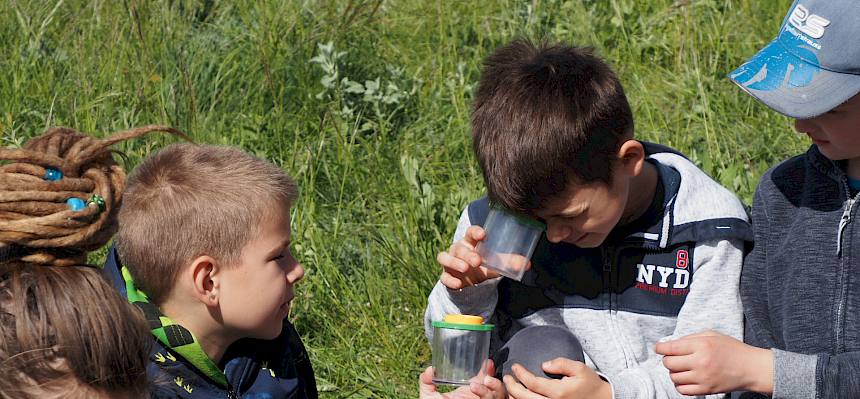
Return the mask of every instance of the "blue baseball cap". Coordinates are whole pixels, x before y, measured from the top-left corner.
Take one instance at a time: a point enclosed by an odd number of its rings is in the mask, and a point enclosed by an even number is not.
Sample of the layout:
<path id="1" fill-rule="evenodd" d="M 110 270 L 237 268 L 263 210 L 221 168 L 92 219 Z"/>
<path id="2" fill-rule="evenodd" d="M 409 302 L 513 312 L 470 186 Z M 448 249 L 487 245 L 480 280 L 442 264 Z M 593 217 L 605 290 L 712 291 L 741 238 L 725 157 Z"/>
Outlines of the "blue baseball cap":
<path id="1" fill-rule="evenodd" d="M 818 116 L 836 107 L 860 92 L 860 0 L 796 0 L 784 20 L 777 37 L 739 68 L 728 75 L 731 80 L 754 97 L 778 112 L 791 117 L 802 119 Z"/>

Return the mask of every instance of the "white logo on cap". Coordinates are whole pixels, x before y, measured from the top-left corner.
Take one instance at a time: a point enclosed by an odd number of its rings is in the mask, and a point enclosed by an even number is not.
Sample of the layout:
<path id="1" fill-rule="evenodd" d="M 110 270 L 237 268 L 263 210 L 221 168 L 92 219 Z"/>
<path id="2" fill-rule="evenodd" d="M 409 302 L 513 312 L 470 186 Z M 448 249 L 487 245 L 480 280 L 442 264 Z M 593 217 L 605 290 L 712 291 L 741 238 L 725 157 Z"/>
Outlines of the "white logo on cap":
<path id="1" fill-rule="evenodd" d="M 804 33 L 815 39 L 819 39 L 824 35 L 825 29 L 830 23 L 831 21 L 815 14 L 810 14 L 808 9 L 799 3 L 789 17 L 789 23 Z"/>

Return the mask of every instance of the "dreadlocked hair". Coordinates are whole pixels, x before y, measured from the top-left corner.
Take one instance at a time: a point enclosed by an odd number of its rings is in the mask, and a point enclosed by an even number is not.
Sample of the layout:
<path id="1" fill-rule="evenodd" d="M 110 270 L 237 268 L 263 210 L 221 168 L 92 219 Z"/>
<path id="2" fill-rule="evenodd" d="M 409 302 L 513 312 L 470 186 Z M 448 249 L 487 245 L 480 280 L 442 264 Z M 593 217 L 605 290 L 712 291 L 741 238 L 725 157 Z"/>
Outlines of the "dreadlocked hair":
<path id="1" fill-rule="evenodd" d="M 103 139 L 98 139 L 66 127 L 52 127 L 42 135 L 29 140 L 22 149 L 0 148 L 0 261 L 20 261 L 36 265 L 70 266 L 86 264 L 86 252 L 101 248 L 117 230 L 116 217 L 121 201 L 126 175 L 122 168 L 113 160 L 110 145 L 157 131 L 170 133 L 191 141 L 184 133 L 169 126 L 149 125 L 115 133 Z M 81 209 L 75 210 L 66 202 L 72 198 L 86 205 Z"/>
<path id="2" fill-rule="evenodd" d="M 115 133 L 104 139 L 97 139 L 69 128 L 56 127 L 29 141 L 20 149 L 0 148 L 0 376 L 0 399 L 47 398 L 146 397 L 147 385 L 145 372 L 151 339 L 146 322 L 141 312 L 118 293 L 103 277 L 100 270 L 86 265 L 87 252 L 103 246 L 117 230 L 116 218 L 125 183 L 125 172 L 113 159 L 110 146 L 118 142 L 157 131 L 168 132 L 191 141 L 181 131 L 169 127 L 152 125 Z"/>

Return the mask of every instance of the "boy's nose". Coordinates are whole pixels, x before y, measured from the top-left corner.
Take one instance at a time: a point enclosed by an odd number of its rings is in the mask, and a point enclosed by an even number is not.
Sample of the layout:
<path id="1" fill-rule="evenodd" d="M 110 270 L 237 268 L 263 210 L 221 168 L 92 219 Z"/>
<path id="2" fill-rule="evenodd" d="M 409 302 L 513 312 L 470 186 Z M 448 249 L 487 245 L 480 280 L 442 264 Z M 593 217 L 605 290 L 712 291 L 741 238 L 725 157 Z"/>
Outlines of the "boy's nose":
<path id="1" fill-rule="evenodd" d="M 555 223 L 547 223 L 546 235 L 548 240 L 553 243 L 558 243 L 565 239 L 570 233 L 570 229 L 564 226 L 561 226 Z"/>
<path id="2" fill-rule="evenodd" d="M 287 280 L 290 284 L 294 284 L 303 278 L 305 271 L 303 267 L 300 263 L 297 263 L 295 267 L 291 271 L 287 273 Z"/>
<path id="3" fill-rule="evenodd" d="M 795 119 L 794 126 L 795 130 L 799 133 L 803 134 L 812 133 L 816 131 L 815 117 L 811 119 Z"/>

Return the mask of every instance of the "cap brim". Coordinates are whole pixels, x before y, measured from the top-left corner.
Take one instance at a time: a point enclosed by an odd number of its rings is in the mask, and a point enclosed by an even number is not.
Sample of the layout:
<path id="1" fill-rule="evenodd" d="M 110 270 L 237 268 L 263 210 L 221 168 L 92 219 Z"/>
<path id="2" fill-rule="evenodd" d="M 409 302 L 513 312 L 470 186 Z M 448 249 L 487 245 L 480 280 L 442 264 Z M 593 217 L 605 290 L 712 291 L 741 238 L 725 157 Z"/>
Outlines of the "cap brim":
<path id="1" fill-rule="evenodd" d="M 860 92 L 860 75 L 834 72 L 819 67 L 802 59 L 786 49 L 776 38 L 740 67 L 728 75 L 731 80 L 754 97 L 776 111 L 790 117 L 801 119 L 818 116 L 836 107 Z M 804 50 L 810 52 L 811 56 L 815 57 L 811 50 Z"/>

